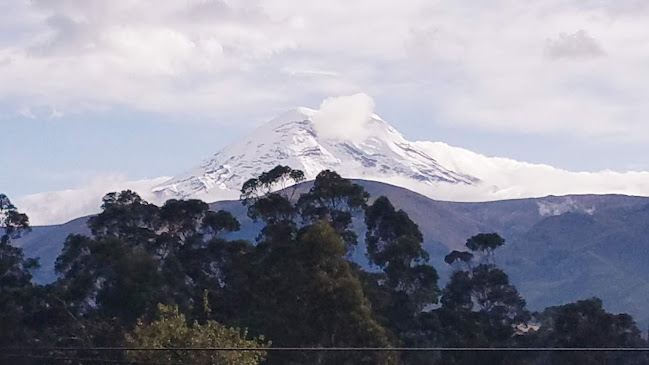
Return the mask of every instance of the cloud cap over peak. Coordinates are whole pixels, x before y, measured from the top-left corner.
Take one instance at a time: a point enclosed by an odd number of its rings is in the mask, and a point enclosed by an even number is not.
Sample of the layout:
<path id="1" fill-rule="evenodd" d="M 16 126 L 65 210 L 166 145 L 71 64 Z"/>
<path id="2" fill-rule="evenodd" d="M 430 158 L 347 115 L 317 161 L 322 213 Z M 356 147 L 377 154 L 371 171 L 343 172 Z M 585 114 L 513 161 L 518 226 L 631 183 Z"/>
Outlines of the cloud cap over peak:
<path id="1" fill-rule="evenodd" d="M 331 97 L 324 100 L 320 106 L 320 109 L 314 114 L 312 118 L 316 132 L 321 136 L 328 139 L 337 139 L 357 141 L 366 138 L 370 133 L 368 123 L 374 113 L 375 102 L 369 95 L 362 93 L 358 93 L 349 96 Z"/>

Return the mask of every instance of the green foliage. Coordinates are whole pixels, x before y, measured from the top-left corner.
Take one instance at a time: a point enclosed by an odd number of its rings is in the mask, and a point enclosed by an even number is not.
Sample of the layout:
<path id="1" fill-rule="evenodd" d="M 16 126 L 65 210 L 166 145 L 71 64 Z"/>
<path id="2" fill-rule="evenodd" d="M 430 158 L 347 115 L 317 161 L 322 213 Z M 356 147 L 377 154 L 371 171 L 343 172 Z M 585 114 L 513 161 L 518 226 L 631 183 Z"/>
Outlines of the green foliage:
<path id="1" fill-rule="evenodd" d="M 484 255 L 492 256 L 495 249 L 504 245 L 505 241 L 501 236 L 496 233 L 480 233 L 468 239 L 466 243 L 467 248 L 468 248 L 472 251 L 480 253 Z"/>
<path id="2" fill-rule="evenodd" d="M 118 318 L 125 324 L 133 323 L 138 316 L 140 316 L 162 299 L 162 287 L 165 281 L 158 269 L 157 261 L 143 249 L 135 249 L 120 239 L 111 238 L 92 239 L 84 236 L 72 235 L 66 240 L 62 254 L 57 260 L 56 269 L 62 277 L 58 284 L 65 289 L 66 297 L 70 307 L 78 314 L 88 314 L 93 312 L 106 318 Z"/>
<path id="3" fill-rule="evenodd" d="M 366 209 L 365 220 L 367 227 L 366 241 L 367 241 L 368 256 L 373 263 L 382 267 L 396 266 L 403 267 L 408 266 L 413 262 L 427 262 L 428 254 L 421 246 L 423 237 L 418 227 L 403 210 L 397 211 L 387 197 L 381 196 L 370 206 Z"/>
<path id="4" fill-rule="evenodd" d="M 295 238 L 280 242 L 268 242 L 269 238 L 259 244 L 251 254 L 239 277 L 251 279 L 242 284 L 248 288 L 236 302 L 246 303 L 248 310 L 240 316 L 246 319 L 243 323 L 270 337 L 276 346 L 311 346 L 334 347 L 361 346 L 378 347 L 389 346 L 385 331 L 372 317 L 372 312 L 361 285 L 345 258 L 345 247 L 340 237 L 327 221 L 322 221 L 302 229 Z M 392 363 L 391 357 L 380 354 L 291 353 L 287 354 L 272 354 L 268 361 L 272 363 L 303 363 L 382 364 Z M 266 250 L 263 244 L 271 245 L 276 249 Z"/>
<path id="5" fill-rule="evenodd" d="M 4 228 L 0 252 L 0 343 L 72 346 L 203 347 L 238 347 L 266 349 L 271 339 L 276 347 L 346 347 L 505 346 L 630 347 L 647 345 L 629 315 L 605 313 L 601 301 L 593 299 L 547 309 L 531 318 L 522 297 L 495 262 L 495 251 L 506 241 L 496 233 L 479 234 L 466 240 L 467 251 L 451 251 L 444 260 L 455 269 L 440 296 L 437 273 L 422 245 L 424 236 L 405 211 L 399 210 L 384 196 L 368 205 L 369 196 L 363 188 L 328 170 L 319 174 L 310 190 L 296 199 L 277 189 L 304 180 L 303 172 L 280 166 L 245 183 L 241 191 L 251 219 L 264 223 L 256 244 L 245 241 L 227 241 L 221 234 L 240 229 L 240 223 L 227 211 L 210 212 L 208 205 L 198 200 L 170 200 L 160 207 L 148 203 L 131 190 L 105 195 L 101 213 L 88 220 L 92 236 L 69 235 L 55 266 L 60 280 L 47 287 L 33 286 L 28 270 L 36 262 L 24 259 L 22 251 L 8 243 L 29 228 L 26 215 L 18 213 L 7 197 L 0 194 L 0 228 Z M 551 354 L 487 353 L 397 354 L 386 352 L 209 352 L 175 350 L 166 352 L 128 352 L 129 361 L 235 364 L 441 364 L 646 363 L 645 356 L 623 358 L 609 354 Z M 362 211 L 366 225 L 366 254 L 374 269 L 370 272 L 348 259 L 358 238 L 352 227 Z"/>
<path id="6" fill-rule="evenodd" d="M 284 189 L 290 184 L 297 184 L 305 180 L 305 177 L 303 172 L 299 170 L 295 170 L 287 166 L 279 165 L 267 172 L 263 172 L 259 177 L 250 179 L 243 184 L 241 191 L 241 198 L 246 205 L 251 200 L 255 200 L 260 196 L 269 194 L 275 189 Z"/>
<path id="7" fill-rule="evenodd" d="M 270 193 L 262 197 L 257 198 L 249 207 L 248 212 L 249 217 L 256 221 L 260 219 L 271 224 L 278 222 L 289 220 L 294 220 L 297 210 L 288 198 L 278 193 Z"/>
<path id="8" fill-rule="evenodd" d="M 387 197 L 381 196 L 365 210 L 367 257 L 382 270 L 377 273 L 367 273 L 359 270 L 359 275 L 363 282 L 364 288 L 381 323 L 388 328 L 401 346 L 419 346 L 423 347 L 436 345 L 434 338 L 428 334 L 423 322 L 427 307 L 437 303 L 439 292 L 437 283 L 438 277 L 435 268 L 427 264 L 429 254 L 422 248 L 423 237 L 418 227 L 403 210 L 396 210 Z M 401 354 L 400 362 L 405 363 L 429 363 L 425 356 L 418 354 Z"/>
<path id="9" fill-rule="evenodd" d="M 587 347 L 643 347 L 644 343 L 639 330 L 630 316 L 626 314 L 612 314 L 605 311 L 601 300 L 597 298 L 593 298 L 559 306 L 546 308 L 543 312 L 537 314 L 535 319 L 540 326 L 534 337 L 535 342 L 540 346 L 549 347 L 568 347 L 572 348 Z M 588 353 L 575 352 L 564 354 L 552 354 L 544 360 L 555 364 L 594 363 L 645 363 L 648 359 L 643 355 L 620 356 L 616 354 Z"/>
<path id="10" fill-rule="evenodd" d="M 159 304 L 158 309 L 157 319 L 149 324 L 144 324 L 140 319 L 131 334 L 126 334 L 126 343 L 132 347 L 143 348 L 197 348 L 218 347 L 260 349 L 268 348 L 271 344 L 265 342 L 263 337 L 247 339 L 248 333 L 237 328 L 229 328 L 213 320 L 209 320 L 202 324 L 195 322 L 190 326 L 187 322 L 185 315 L 180 313 L 177 306 L 163 305 Z M 152 362 L 231 365 L 255 365 L 263 362 L 266 356 L 266 351 L 192 351 L 128 351 L 128 357 L 130 361 L 143 362 Z"/>
<path id="11" fill-rule="evenodd" d="M 318 174 L 311 189 L 307 193 L 300 195 L 297 205 L 304 223 L 313 224 L 321 220 L 327 220 L 343 239 L 349 251 L 356 244 L 358 238 L 355 232 L 351 229 L 353 213 L 365 208 L 369 195 L 360 185 L 352 183 L 348 180 L 343 178 L 335 172 L 328 170 L 324 170 Z"/>
<path id="12" fill-rule="evenodd" d="M 393 303 L 396 307 L 408 310 L 415 314 L 421 311 L 426 305 L 436 303 L 438 294 L 437 281 L 438 277 L 434 268 L 426 264 L 429 258 L 428 254 L 422 247 L 423 237 L 418 227 L 403 210 L 397 211 L 387 197 L 382 196 L 366 209 L 365 218 L 367 229 L 366 237 L 367 253 L 369 260 L 383 269 L 386 280 L 384 285 L 400 297 L 399 303 Z"/>
<path id="13" fill-rule="evenodd" d="M 447 264 L 452 265 L 459 262 L 469 265 L 472 260 L 473 260 L 474 256 L 472 253 L 453 250 L 451 253 L 446 256 L 445 256 L 444 260 Z"/>
<path id="14" fill-rule="evenodd" d="M 210 211 L 206 212 L 201 224 L 201 228 L 207 233 L 213 235 L 211 236 L 216 236 L 222 232 L 231 232 L 240 230 L 241 225 L 237 220 L 232 214 L 224 210 L 220 210 L 217 212 Z"/>
<path id="15" fill-rule="evenodd" d="M 27 215 L 18 212 L 16 208 L 5 194 L 0 194 L 0 234 L 0 244 L 8 244 L 11 239 L 19 238 L 22 233 L 29 230 L 29 221 Z"/>
<path id="16" fill-rule="evenodd" d="M 530 314 L 525 307 L 526 303 L 503 271 L 490 261 L 486 263 L 471 264 L 474 257 L 473 253 L 467 252 L 452 251 L 444 260 L 451 265 L 459 261 L 466 263 L 466 270 L 456 269 L 442 292 L 441 307 L 438 311 L 443 329 L 447 334 L 445 338 L 446 344 L 452 346 L 512 346 L 515 342 L 515 335 L 519 334 L 519 329 L 524 327 L 530 319 Z M 491 234 L 479 234 L 468 239 L 466 245 L 472 251 L 480 253 L 488 252 L 491 258 L 494 249 L 504 244 L 504 240 L 496 233 Z"/>
<path id="17" fill-rule="evenodd" d="M 554 347 L 635 347 L 641 344 L 640 337 L 640 332 L 630 316 L 626 314 L 614 314 L 608 313 L 604 310 L 602 301 L 597 298 L 593 298 L 570 303 L 562 306 L 550 307 L 537 315 L 540 323 L 539 335 L 543 337 L 547 346 Z"/>
<path id="18" fill-rule="evenodd" d="M 149 204 L 130 190 L 119 193 L 110 193 L 104 198 L 103 211 L 89 220 L 89 225 L 95 237 L 71 236 L 66 240 L 61 256 L 57 259 L 56 270 L 62 277 L 58 284 L 64 293 L 72 311 L 77 315 L 94 316 L 101 318 L 119 318 L 122 325 L 128 327 L 140 316 L 150 314 L 156 303 L 177 303 L 183 310 L 195 313 L 200 313 L 202 290 L 209 289 L 215 296 L 222 288 L 221 283 L 226 271 L 224 256 L 228 251 L 226 241 L 218 237 L 219 233 L 239 229 L 239 224 L 231 214 L 223 211 L 210 212 L 206 203 L 198 200 L 169 200 L 161 207 Z"/>
<path id="19" fill-rule="evenodd" d="M 38 261 L 34 259 L 26 259 L 22 249 L 11 245 L 11 240 L 19 238 L 21 234 L 29 229 L 29 221 L 27 216 L 19 212 L 6 195 L 0 193 L 0 329 L 0 344 L 10 343 L 24 339 L 23 322 L 31 309 L 30 297 L 35 289 L 31 282 L 32 277 L 29 270 L 38 267 Z"/>
<path id="20" fill-rule="evenodd" d="M 88 225 L 93 235 L 98 238 L 109 237 L 114 237 L 122 239 L 128 242 L 131 246 L 151 244 L 155 238 L 155 233 L 160 227 L 159 215 L 158 214 L 159 208 L 142 200 L 137 194 L 129 190 L 118 193 L 109 193 L 103 198 L 102 213 L 92 217 L 88 221 Z"/>

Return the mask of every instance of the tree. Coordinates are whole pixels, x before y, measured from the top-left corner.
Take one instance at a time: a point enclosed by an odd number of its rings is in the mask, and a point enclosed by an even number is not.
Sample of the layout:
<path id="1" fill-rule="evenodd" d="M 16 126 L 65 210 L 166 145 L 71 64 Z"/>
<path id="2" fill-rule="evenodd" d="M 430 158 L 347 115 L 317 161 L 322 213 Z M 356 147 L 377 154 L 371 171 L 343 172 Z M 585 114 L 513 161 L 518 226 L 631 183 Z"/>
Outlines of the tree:
<path id="1" fill-rule="evenodd" d="M 111 237 L 118 238 L 128 242 L 133 246 L 144 246 L 153 244 L 156 232 L 160 227 L 158 207 L 145 201 L 136 193 L 130 190 L 126 190 L 118 193 L 114 192 L 108 193 L 102 200 L 102 213 L 91 217 L 88 221 L 88 225 L 93 235 L 98 238 Z"/>
<path id="2" fill-rule="evenodd" d="M 360 283 L 359 276 L 363 281 L 358 294 L 363 299 L 367 291 L 373 310 L 368 308 L 366 326 L 378 325 L 382 332 L 384 344 L 388 342 L 388 334 L 383 327 L 392 324 L 400 335 L 406 335 L 405 329 L 415 321 L 417 316 L 426 306 L 435 302 L 437 297 L 437 272 L 430 266 L 425 264 L 428 259 L 427 253 L 421 248 L 422 236 L 418 228 L 403 211 L 396 212 L 387 198 L 379 198 L 371 208 L 366 205 L 369 195 L 360 185 L 354 184 L 332 171 L 325 170 L 318 175 L 311 189 L 299 197 L 295 205 L 288 196 L 259 188 L 262 178 L 250 180 L 242 189 L 242 196 L 247 197 L 248 215 L 266 223 L 249 260 L 251 272 L 237 276 L 258 278 L 251 286 L 260 288 L 247 293 L 248 299 L 238 299 L 238 303 L 262 303 L 262 313 L 243 315 L 251 319 L 247 324 L 278 341 L 284 341 L 289 347 L 299 343 L 325 346 L 338 341 L 340 329 L 325 330 L 320 333 L 314 331 L 310 326 L 319 322 L 318 317 L 335 309 L 335 316 L 341 316 L 348 310 L 328 301 L 334 293 L 321 293 L 317 282 L 333 274 L 325 271 L 315 276 L 310 272 L 318 267 L 305 266 L 305 260 L 313 257 L 313 252 L 303 249 L 302 240 L 315 230 L 322 230 L 323 224 L 334 231 L 323 236 L 324 242 L 315 242 L 309 246 L 311 251 L 326 242 L 333 247 L 336 237 L 344 242 L 342 252 L 330 251 L 329 256 L 318 256 L 324 262 L 335 262 L 346 269 L 336 275 L 347 275 Z M 381 255 L 383 273 L 367 273 L 344 258 L 357 241 L 356 233 L 351 230 L 354 214 L 364 211 L 368 222 L 368 235 L 377 248 L 371 255 L 375 259 Z M 338 319 L 324 316 L 321 327 L 325 329 L 333 325 L 347 328 L 348 324 Z M 299 303 L 287 301 L 286 295 L 299 297 Z M 380 326 L 373 318 L 376 312 L 381 318 Z M 340 285 L 353 285 L 339 278 Z M 327 282 L 326 287 L 332 287 L 333 283 Z M 320 293 L 315 298 L 311 293 Z M 314 308 L 323 308 L 315 313 Z M 328 303 L 324 308 L 321 303 Z M 308 310 L 301 309 L 308 305 Z"/>
<path id="3" fill-rule="evenodd" d="M 366 207 L 369 195 L 360 185 L 352 183 L 348 180 L 343 178 L 335 172 L 328 170 L 324 170 L 317 175 L 312 188 L 306 193 L 301 195 L 297 203 L 297 207 L 305 224 L 313 224 L 321 220 L 327 220 L 343 239 L 349 252 L 357 243 L 357 235 L 351 228 L 354 213 L 360 212 Z"/>
<path id="4" fill-rule="evenodd" d="M 422 248 L 423 236 L 418 227 L 403 210 L 396 210 L 387 197 L 380 196 L 365 211 L 367 255 L 371 263 L 379 267 L 382 271 L 374 273 L 357 271 L 363 282 L 364 288 L 383 325 L 387 327 L 403 346 L 424 347 L 433 345 L 429 337 L 422 335 L 425 331 L 422 325 L 427 309 L 437 302 L 439 291 L 437 283 L 438 277 L 435 268 L 427 263 L 429 258 L 427 252 Z M 418 354 L 402 354 L 400 361 L 407 363 L 428 363 L 425 357 Z"/>
<path id="5" fill-rule="evenodd" d="M 640 347 L 645 346 L 640 331 L 631 317 L 626 314 L 612 314 L 605 311 L 601 300 L 597 298 L 592 298 L 560 306 L 550 307 L 535 315 L 535 319 L 540 326 L 538 330 L 534 335 L 536 344 L 543 347 L 559 347 L 578 348 L 583 347 L 602 348 L 617 348 Z M 545 354 L 544 361 L 555 364 L 594 363 L 614 363 L 637 364 L 646 363 L 648 358 L 644 355 L 628 355 L 622 356 L 612 353 L 572 352 L 557 354 Z"/>
<path id="6" fill-rule="evenodd" d="M 247 263 L 239 277 L 251 278 L 242 286 L 248 288 L 236 303 L 247 303 L 248 313 L 241 314 L 245 325 L 267 335 L 278 347 L 355 347 L 384 347 L 389 345 L 385 329 L 374 320 L 369 302 L 365 298 L 361 284 L 345 258 L 345 245 L 340 237 L 327 221 L 321 221 L 315 224 L 301 228 L 295 239 L 284 243 L 280 249 L 268 251 L 258 247 L 248 256 Z M 358 364 L 388 364 L 394 360 L 391 355 L 367 353 L 351 354 L 321 353 L 302 353 L 274 354 L 269 355 L 269 363 Z"/>
<path id="7" fill-rule="evenodd" d="M 496 233 L 480 233 L 468 239 L 465 245 L 470 250 L 476 254 L 479 254 L 483 263 L 494 264 L 494 251 L 505 244 L 505 239 Z"/>
<path id="8" fill-rule="evenodd" d="M 295 170 L 287 166 L 279 165 L 269 171 L 261 173 L 259 177 L 250 179 L 243 184 L 241 191 L 241 198 L 244 202 L 244 204 L 248 205 L 250 200 L 256 200 L 261 196 L 268 195 L 273 191 L 277 189 L 284 189 L 290 185 L 294 185 L 306 180 L 303 172 L 299 170 Z"/>
<path id="9" fill-rule="evenodd" d="M 261 181 L 273 181 L 263 176 L 278 175 L 265 173 L 245 184 L 241 191 L 250 217 L 265 222 L 256 246 L 242 260 L 238 260 L 236 278 L 248 278 L 244 282 L 238 281 L 238 288 L 246 288 L 236 292 L 231 301 L 246 309 L 238 313 L 243 325 L 265 334 L 279 346 L 320 346 L 325 347 L 348 346 L 387 346 L 389 342 L 384 328 L 375 321 L 361 284 L 345 257 L 346 247 L 339 231 L 347 229 L 350 219 L 337 220 L 343 208 L 348 213 L 349 204 L 359 208 L 366 197 L 361 190 L 360 202 L 351 201 L 350 191 L 360 191 L 334 173 L 322 172 L 308 193 L 302 195 L 296 204 L 285 194 L 259 188 Z M 279 354 L 272 353 L 267 362 L 276 364 L 296 363 L 385 364 L 394 361 L 392 354 L 369 354 L 301 353 Z"/>
<path id="10" fill-rule="evenodd" d="M 435 311 L 442 334 L 441 338 L 444 345 L 452 347 L 492 347 L 515 346 L 517 335 L 521 335 L 530 318 L 530 314 L 527 310 L 525 302 L 516 289 L 509 281 L 508 276 L 494 264 L 494 250 L 504 244 L 505 240 L 496 233 L 475 235 L 467 240 L 466 246 L 471 252 L 453 251 L 445 257 L 445 262 L 455 267 L 450 279 L 442 292 L 441 307 Z M 466 354 L 444 354 L 444 360 L 453 363 L 474 363 L 479 360 L 485 363 L 502 363 L 512 359 L 504 354 L 495 353 L 480 359 L 473 353 Z"/>
<path id="11" fill-rule="evenodd" d="M 467 269 L 471 269 L 471 265 L 473 258 L 474 260 L 474 256 L 471 252 L 453 250 L 451 253 L 445 256 L 444 261 L 449 265 L 453 266 L 459 263 L 463 263 Z"/>
<path id="12" fill-rule="evenodd" d="M 9 243 L 11 239 L 19 238 L 22 233 L 29 230 L 29 220 L 26 214 L 20 213 L 5 194 L 0 194 L 0 229 L 2 234 L 0 237 L 0 243 L 4 244 Z"/>
<path id="13" fill-rule="evenodd" d="M 158 309 L 157 319 L 149 324 L 144 324 L 142 320 L 139 320 L 133 332 L 126 335 L 126 343 L 132 347 L 143 348 L 169 348 L 169 351 L 129 351 L 127 355 L 130 361 L 139 362 L 151 362 L 232 365 L 255 365 L 264 361 L 267 352 L 262 350 L 268 348 L 270 344 L 265 342 L 263 337 L 247 339 L 248 333 L 237 328 L 229 328 L 213 320 L 208 320 L 202 324 L 194 322 L 190 327 L 184 314 L 180 313 L 177 306 L 163 305 L 159 304 Z M 173 348 L 193 348 L 222 347 L 256 349 L 260 351 L 174 351 Z"/>
<path id="14" fill-rule="evenodd" d="M 297 184 L 305 179 L 303 171 L 291 169 L 287 166 L 279 165 L 267 172 L 263 172 L 258 178 L 250 179 L 243 184 L 241 191 L 241 202 L 248 207 L 248 216 L 254 221 L 263 220 L 266 224 L 257 238 L 262 247 L 272 249 L 267 242 L 278 242 L 295 236 L 297 232 L 297 225 L 295 220 L 297 213 L 297 209 L 291 200 L 292 196 L 287 195 L 285 189 L 290 182 Z M 279 188 L 284 188 L 284 191 L 272 192 Z M 264 237 L 271 238 L 264 243 Z M 293 193 L 296 188 L 294 184 Z"/>
<path id="15" fill-rule="evenodd" d="M 208 211 L 205 215 L 202 221 L 201 227 L 203 231 L 213 237 L 217 237 L 221 232 L 231 232 L 240 230 L 241 226 L 237 219 L 230 213 L 223 210 L 219 210 L 218 212 Z"/>
<path id="16" fill-rule="evenodd" d="M 56 269 L 62 277 L 58 284 L 75 315 L 98 316 L 102 318 L 119 318 L 121 326 L 128 327 L 139 317 L 147 314 L 151 315 L 156 303 L 175 303 L 188 313 L 200 314 L 203 290 L 208 290 L 213 296 L 222 288 L 223 258 L 228 242 L 219 237 L 221 233 L 238 229 L 240 225 L 230 213 L 224 211 L 210 212 L 207 204 L 198 200 L 169 200 L 161 208 L 148 203 L 129 190 L 118 193 L 108 193 L 104 199 L 103 211 L 88 221 L 94 237 L 74 236 L 67 237 L 62 253 L 57 260 Z"/>
<path id="17" fill-rule="evenodd" d="M 19 238 L 22 233 L 29 230 L 29 221 L 27 215 L 19 212 L 6 195 L 0 193 L 0 329 L 0 342 L 5 344 L 24 339 L 24 321 L 29 312 L 30 296 L 34 294 L 34 287 L 31 281 L 32 277 L 29 270 L 38 267 L 38 261 L 34 259 L 25 259 L 22 249 L 11 244 L 11 240 Z"/>
<path id="18" fill-rule="evenodd" d="M 30 229 L 28 216 L 19 212 L 6 195 L 0 193 L 0 234 L 0 270 L 0 286 L 5 291 L 11 288 L 18 288 L 23 287 L 31 282 L 31 275 L 28 270 L 38 267 L 38 261 L 35 259 L 25 259 L 22 249 L 11 245 L 11 240 L 19 238 L 21 234 Z"/>
<path id="19" fill-rule="evenodd" d="M 158 261 L 143 249 L 132 247 L 129 243 L 117 238 L 111 237 L 95 239 L 78 235 L 71 235 L 66 239 L 62 253 L 57 259 L 55 269 L 62 277 L 57 283 L 64 294 L 66 303 L 76 316 L 98 316 L 102 318 L 118 318 L 121 325 L 127 327 L 133 324 L 138 317 L 164 299 L 163 292 L 164 279 L 159 269 Z"/>
<path id="20" fill-rule="evenodd" d="M 418 314 L 428 305 L 436 303 L 438 292 L 437 281 L 438 277 L 435 269 L 427 263 L 429 257 L 427 252 L 422 248 L 423 237 L 418 227 L 403 210 L 397 211 L 387 197 L 382 196 L 366 209 L 365 220 L 367 227 L 366 239 L 367 253 L 370 262 L 381 268 L 385 274 L 386 280 L 382 285 L 389 288 L 400 299 L 394 303 L 395 309 L 404 310 L 412 316 Z"/>

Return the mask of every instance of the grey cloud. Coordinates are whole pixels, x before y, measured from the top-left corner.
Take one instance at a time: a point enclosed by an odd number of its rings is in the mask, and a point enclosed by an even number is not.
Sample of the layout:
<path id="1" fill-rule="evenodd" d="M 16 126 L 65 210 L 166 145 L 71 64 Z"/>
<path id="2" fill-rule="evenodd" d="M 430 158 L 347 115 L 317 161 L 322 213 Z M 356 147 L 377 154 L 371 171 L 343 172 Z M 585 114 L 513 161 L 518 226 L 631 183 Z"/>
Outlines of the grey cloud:
<path id="1" fill-rule="evenodd" d="M 200 21 L 238 21 L 246 23 L 247 22 L 264 22 L 269 20 L 269 18 L 262 8 L 249 5 L 245 7 L 236 8 L 222 0 L 210 0 L 195 4 L 189 7 L 186 12 L 188 18 Z"/>
<path id="2" fill-rule="evenodd" d="M 47 18 L 46 24 L 53 34 L 46 40 L 33 45 L 27 49 L 29 54 L 36 56 L 46 56 L 73 53 L 76 55 L 83 52 L 84 48 L 89 48 L 95 44 L 94 36 L 96 35 L 96 29 L 90 24 L 76 21 L 66 15 L 56 14 Z"/>
<path id="3" fill-rule="evenodd" d="M 555 39 L 550 39 L 546 41 L 545 55 L 551 59 L 563 59 L 590 58 L 599 57 L 605 55 L 604 51 L 597 41 L 583 30 L 580 30 L 572 34 L 562 33 Z"/>
<path id="4" fill-rule="evenodd" d="M 451 124 L 471 125 L 502 130 L 580 132 L 584 120 L 594 125 L 590 129 L 609 135 L 612 130 L 635 136 L 649 136 L 645 124 L 628 122 L 636 119 L 620 114 L 647 115 L 647 105 L 634 106 L 631 98 L 615 98 L 607 95 L 636 95 L 636 99 L 646 100 L 648 32 L 646 18 L 624 17 L 613 23 L 600 6 L 581 6 L 559 0 L 536 0 L 525 2 L 497 0 L 487 7 L 467 0 L 451 1 L 406 0 L 399 8 L 387 1 L 365 0 L 352 1 L 333 0 L 317 4 L 279 0 L 251 1 L 206 0 L 189 2 L 173 0 L 33 0 L 19 11 L 0 38 L 0 64 L 7 56 L 12 62 L 0 68 L 0 100 L 14 96 L 17 105 L 51 105 L 67 114 L 117 105 L 161 113 L 183 113 L 209 118 L 224 115 L 250 115 L 297 105 L 312 105 L 329 96 L 366 92 L 392 105 L 405 102 Z M 599 57 L 596 67 L 585 67 L 577 62 L 539 62 L 539 47 L 549 60 L 569 60 Z M 590 35 L 606 34 L 606 43 L 601 43 Z M 559 35 L 565 24 L 574 24 L 569 33 Z M 634 0 L 619 0 L 627 4 L 635 4 Z M 607 53 L 617 57 L 601 57 Z"/>
<path id="5" fill-rule="evenodd" d="M 434 27 L 428 27 L 424 28 L 419 28 L 411 29 L 410 36 L 406 39 L 405 46 L 407 52 L 416 56 L 423 55 L 433 55 L 436 38 L 438 35 L 438 29 Z"/>

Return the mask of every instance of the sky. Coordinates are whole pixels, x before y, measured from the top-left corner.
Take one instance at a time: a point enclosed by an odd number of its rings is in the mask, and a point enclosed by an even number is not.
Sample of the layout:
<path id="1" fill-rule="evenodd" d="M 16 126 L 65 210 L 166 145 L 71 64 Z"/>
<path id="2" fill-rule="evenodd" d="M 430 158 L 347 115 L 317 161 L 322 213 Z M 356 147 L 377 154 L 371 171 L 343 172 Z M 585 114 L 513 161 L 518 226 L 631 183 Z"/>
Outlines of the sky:
<path id="1" fill-rule="evenodd" d="M 326 98 L 363 93 L 371 97 L 375 112 L 411 140 L 441 141 L 491 156 L 501 156 L 573 170 L 649 170 L 649 3 L 645 0 L 494 0 L 490 1 L 444 0 L 331 0 L 319 2 L 284 0 L 255 1 L 192 0 L 0 0 L 0 191 L 14 197 L 47 191 L 76 188 L 104 180 L 133 180 L 177 175 L 277 114 L 299 105 L 317 109 Z"/>

